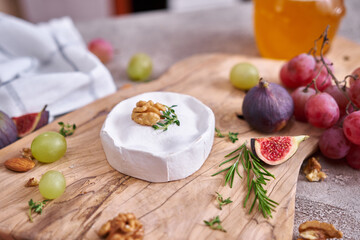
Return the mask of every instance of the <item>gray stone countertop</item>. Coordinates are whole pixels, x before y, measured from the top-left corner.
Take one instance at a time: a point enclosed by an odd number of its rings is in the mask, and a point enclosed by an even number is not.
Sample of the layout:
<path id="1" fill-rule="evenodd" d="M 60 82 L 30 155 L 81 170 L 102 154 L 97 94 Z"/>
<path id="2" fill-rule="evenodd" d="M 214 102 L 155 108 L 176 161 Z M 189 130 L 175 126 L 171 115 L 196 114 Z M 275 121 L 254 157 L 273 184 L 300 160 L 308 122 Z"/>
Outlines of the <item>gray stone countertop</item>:
<path id="1" fill-rule="evenodd" d="M 86 42 L 98 37 L 106 39 L 112 43 L 116 50 L 115 59 L 107 65 L 118 87 L 131 82 L 127 79 L 126 72 L 127 63 L 132 55 L 138 52 L 144 52 L 150 55 L 154 63 L 154 71 L 152 77 L 157 78 L 176 62 L 195 54 L 218 52 L 254 56 L 260 56 L 255 44 L 252 23 L 252 2 L 241 2 L 231 7 L 217 9 L 178 13 L 166 11 L 157 11 L 139 14 L 135 14 L 116 18 L 96 20 L 91 22 L 75 23 Z M 344 233 L 344 239 L 355 240 L 360 238 L 360 206 L 359 202 L 360 196 L 360 171 L 353 170 L 343 162 L 337 163 L 331 162 L 320 156 L 320 162 L 328 176 L 324 182 L 316 183 L 311 183 L 307 181 L 304 175 L 300 172 L 297 185 L 294 232 L 294 240 L 298 235 L 298 226 L 303 222 L 309 220 L 316 220 L 328 222 L 333 224 Z M 360 0 L 345 0 L 347 13 L 341 24 L 338 34 L 354 41 L 360 43 Z"/>

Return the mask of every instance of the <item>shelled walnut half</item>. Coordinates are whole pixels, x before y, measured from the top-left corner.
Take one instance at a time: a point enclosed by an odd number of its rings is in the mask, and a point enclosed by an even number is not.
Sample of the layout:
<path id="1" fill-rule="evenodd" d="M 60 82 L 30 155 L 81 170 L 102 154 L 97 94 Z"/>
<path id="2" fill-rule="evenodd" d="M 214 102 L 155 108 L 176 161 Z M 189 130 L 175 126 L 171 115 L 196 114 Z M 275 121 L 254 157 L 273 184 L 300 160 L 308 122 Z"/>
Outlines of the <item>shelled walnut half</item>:
<path id="1" fill-rule="evenodd" d="M 314 221 L 309 221 L 302 223 L 299 227 L 299 232 L 301 237 L 306 240 L 325 240 L 331 238 L 342 238 L 343 236 L 342 232 L 337 230 L 333 225 L 328 223 L 316 221 L 317 220 L 312 220 Z M 297 239 L 300 240 L 302 239 Z"/>
<path id="2" fill-rule="evenodd" d="M 133 213 L 120 213 L 117 217 L 105 223 L 101 228 L 98 233 L 99 236 L 108 240 L 142 240 L 144 236 L 144 231 L 142 223 L 139 221 Z"/>
<path id="3" fill-rule="evenodd" d="M 309 159 L 307 164 L 304 168 L 304 173 L 306 174 L 306 178 L 311 182 L 324 180 L 327 176 L 324 172 L 321 171 L 321 166 L 320 164 L 315 157 L 313 157 Z"/>
<path id="4" fill-rule="evenodd" d="M 161 115 L 162 115 L 160 111 L 166 111 L 166 107 L 163 104 L 157 103 L 154 104 L 153 101 L 149 100 L 150 101 L 141 101 L 137 102 L 136 107 L 133 109 L 131 117 L 135 122 L 141 125 L 151 126 L 157 123 L 161 119 Z"/>

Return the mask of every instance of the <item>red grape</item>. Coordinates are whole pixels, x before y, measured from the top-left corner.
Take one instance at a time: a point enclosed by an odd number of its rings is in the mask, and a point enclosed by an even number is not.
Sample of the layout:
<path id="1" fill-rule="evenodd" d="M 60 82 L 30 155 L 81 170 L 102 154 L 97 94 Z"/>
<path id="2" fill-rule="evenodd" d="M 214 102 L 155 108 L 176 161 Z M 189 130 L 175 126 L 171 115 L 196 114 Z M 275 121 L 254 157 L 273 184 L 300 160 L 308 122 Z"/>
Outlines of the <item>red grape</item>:
<path id="1" fill-rule="evenodd" d="M 319 141 L 319 148 L 323 155 L 331 159 L 341 159 L 345 157 L 348 153 L 350 149 L 351 145 L 351 144 L 347 139 L 344 134 L 342 128 L 335 126 L 332 127 L 324 131 Z"/>
<path id="2" fill-rule="evenodd" d="M 101 62 L 106 63 L 107 63 L 112 60 L 114 53 L 113 47 L 112 47 L 111 43 L 110 43 L 103 39 L 99 38 L 91 41 L 88 45 L 88 47 L 89 51 L 90 51 L 99 58 Z"/>
<path id="3" fill-rule="evenodd" d="M 336 102 L 333 97 L 326 93 L 318 93 L 315 95 L 311 96 L 308 100 L 305 105 L 305 114 L 307 119 L 309 123 L 316 127 L 323 128 L 328 128 L 334 125 L 338 120 L 340 115 L 339 112 L 339 108 Z"/>
<path id="4" fill-rule="evenodd" d="M 323 91 L 332 84 L 331 83 L 332 78 L 330 74 L 328 73 L 326 67 L 322 65 L 324 64 L 318 58 L 317 61 L 315 69 L 312 76 L 312 79 L 316 78 L 316 81 L 315 79 L 317 89 L 322 92 Z M 331 71 L 333 72 L 333 66 L 331 63 L 331 61 L 325 58 L 326 59 L 324 59 Z M 313 84 L 312 87 L 314 88 Z M 320 70 L 320 74 L 319 72 Z"/>
<path id="5" fill-rule="evenodd" d="M 296 120 L 306 122 L 307 120 L 305 114 L 305 105 L 307 101 L 311 96 L 316 94 L 316 92 L 314 89 L 310 88 L 308 88 L 305 90 L 306 87 L 302 86 L 303 87 L 299 87 L 293 92 L 292 92 L 291 96 L 294 102 L 294 115 L 296 119 Z"/>
<path id="6" fill-rule="evenodd" d="M 360 79 L 360 67 L 357 68 L 353 71 L 351 75 L 356 77 L 355 78 L 354 80 L 354 78 L 350 78 L 350 86 L 355 80 L 356 79 Z"/>
<path id="7" fill-rule="evenodd" d="M 357 77 L 356 78 L 356 79 L 351 78 L 350 82 L 350 86 L 349 91 L 350 98 L 354 103 L 357 107 L 360 107 L 360 68 L 358 68 L 351 74 Z"/>
<path id="8" fill-rule="evenodd" d="M 346 157 L 346 160 L 347 162 L 352 168 L 360 170 L 360 146 L 358 145 L 352 145 L 349 152 Z"/>
<path id="9" fill-rule="evenodd" d="M 349 102 L 349 101 L 344 94 L 345 92 L 341 90 L 335 85 L 330 85 L 332 86 L 327 87 L 324 92 L 328 93 L 330 95 L 334 98 L 337 103 L 339 107 L 340 113 L 341 116 L 345 114 L 346 114 L 346 108 Z M 348 89 L 346 86 L 345 90 L 348 95 Z"/>
<path id="10" fill-rule="evenodd" d="M 344 119 L 343 126 L 344 133 L 348 140 L 355 144 L 360 145 L 360 111 L 355 111 L 357 112 L 353 112 L 350 114 Z"/>
<path id="11" fill-rule="evenodd" d="M 283 65 L 280 72 L 280 78 L 282 82 L 286 87 L 291 88 L 295 88 L 300 86 L 304 86 L 311 82 L 316 63 L 316 62 L 313 56 L 303 53 L 293 58 L 288 62 Z"/>

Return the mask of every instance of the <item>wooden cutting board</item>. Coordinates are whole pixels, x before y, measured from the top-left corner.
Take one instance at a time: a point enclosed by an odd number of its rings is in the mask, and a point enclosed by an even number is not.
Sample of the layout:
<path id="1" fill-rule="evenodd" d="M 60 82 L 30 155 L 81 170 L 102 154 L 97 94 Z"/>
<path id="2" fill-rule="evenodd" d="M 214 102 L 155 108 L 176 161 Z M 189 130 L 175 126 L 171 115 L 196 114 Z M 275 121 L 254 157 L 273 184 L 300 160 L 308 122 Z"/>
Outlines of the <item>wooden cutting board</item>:
<path id="1" fill-rule="evenodd" d="M 237 118 L 236 113 L 241 113 L 242 102 L 245 93 L 232 87 L 228 79 L 230 69 L 235 63 L 247 61 L 258 67 L 262 77 L 272 82 L 278 82 L 278 72 L 283 62 L 236 55 L 209 54 L 191 57 L 175 65 L 159 79 L 150 83 L 139 84 L 129 89 L 123 89 L 110 96 L 99 100 L 83 108 L 62 117 L 51 124 L 5 148 L 0 151 L 0 213 L 0 239 L 97 239 L 97 232 L 101 225 L 121 212 L 132 212 L 143 222 L 145 229 L 145 239 L 292 239 L 296 185 L 300 167 L 304 159 L 316 150 L 318 138 L 322 131 L 303 123 L 292 120 L 285 129 L 274 135 L 293 135 L 308 134 L 312 137 L 301 144 L 299 150 L 294 157 L 282 165 L 266 168 L 277 177 L 266 186 L 270 197 L 280 204 L 276 209 L 272 219 L 266 219 L 256 210 L 248 214 L 249 206 L 243 208 L 243 203 L 246 192 L 246 185 L 244 180 L 236 178 L 232 189 L 224 185 L 224 174 L 210 177 L 221 168 L 217 166 L 223 160 L 225 155 L 250 138 L 265 135 L 251 130 L 246 122 Z M 234 144 L 223 138 L 216 138 L 210 155 L 200 170 L 183 180 L 166 183 L 152 183 L 140 180 L 121 174 L 110 167 L 106 160 L 99 137 L 100 129 L 109 111 L 119 102 L 129 97 L 148 91 L 170 91 L 188 94 L 198 98 L 210 107 L 215 113 L 217 127 L 222 130 L 239 132 L 240 140 Z M 29 147 L 33 138 L 40 133 L 48 130 L 59 131 L 58 121 L 77 124 L 77 129 L 74 135 L 67 138 L 68 148 L 66 155 L 59 161 L 49 164 L 37 164 L 35 168 L 25 173 L 11 172 L 4 167 L 5 160 L 17 156 L 23 147 Z M 48 203 L 42 215 L 34 215 L 34 223 L 29 223 L 27 216 L 27 202 L 31 198 L 36 201 L 43 200 L 37 188 L 25 188 L 24 185 L 30 177 L 40 178 L 42 174 L 51 169 L 60 170 L 64 175 L 68 184 L 65 193 L 59 198 Z M 337 76 L 344 76 L 356 68 L 360 58 L 360 46 L 345 39 L 337 38 L 328 57 L 334 62 Z M 226 233 L 212 230 L 204 225 L 203 220 L 209 220 L 219 215 Z M 225 198 L 230 197 L 234 201 L 219 211 L 215 197 L 215 192 L 221 193 Z"/>

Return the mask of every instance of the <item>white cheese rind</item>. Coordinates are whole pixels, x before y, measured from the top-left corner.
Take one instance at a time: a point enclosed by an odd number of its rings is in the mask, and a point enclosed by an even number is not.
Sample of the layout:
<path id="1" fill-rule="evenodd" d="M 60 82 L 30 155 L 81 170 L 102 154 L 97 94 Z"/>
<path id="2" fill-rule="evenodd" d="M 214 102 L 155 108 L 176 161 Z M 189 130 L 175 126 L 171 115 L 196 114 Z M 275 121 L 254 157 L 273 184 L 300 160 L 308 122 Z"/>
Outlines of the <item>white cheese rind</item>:
<path id="1" fill-rule="evenodd" d="M 195 98 L 187 95 L 168 92 L 148 92 L 125 100 L 116 105 L 108 115 L 101 130 L 100 135 L 105 154 L 110 165 L 118 171 L 127 175 L 152 182 L 164 182 L 176 180 L 184 178 L 196 172 L 202 165 L 210 153 L 213 144 L 215 124 L 215 118 L 211 109 Z M 170 125 L 168 131 L 154 130 L 152 127 L 140 125 L 131 120 L 131 116 L 132 110 L 139 100 L 159 102 L 169 106 L 174 105 L 179 105 L 173 109 L 177 114 L 180 121 L 180 126 Z"/>

